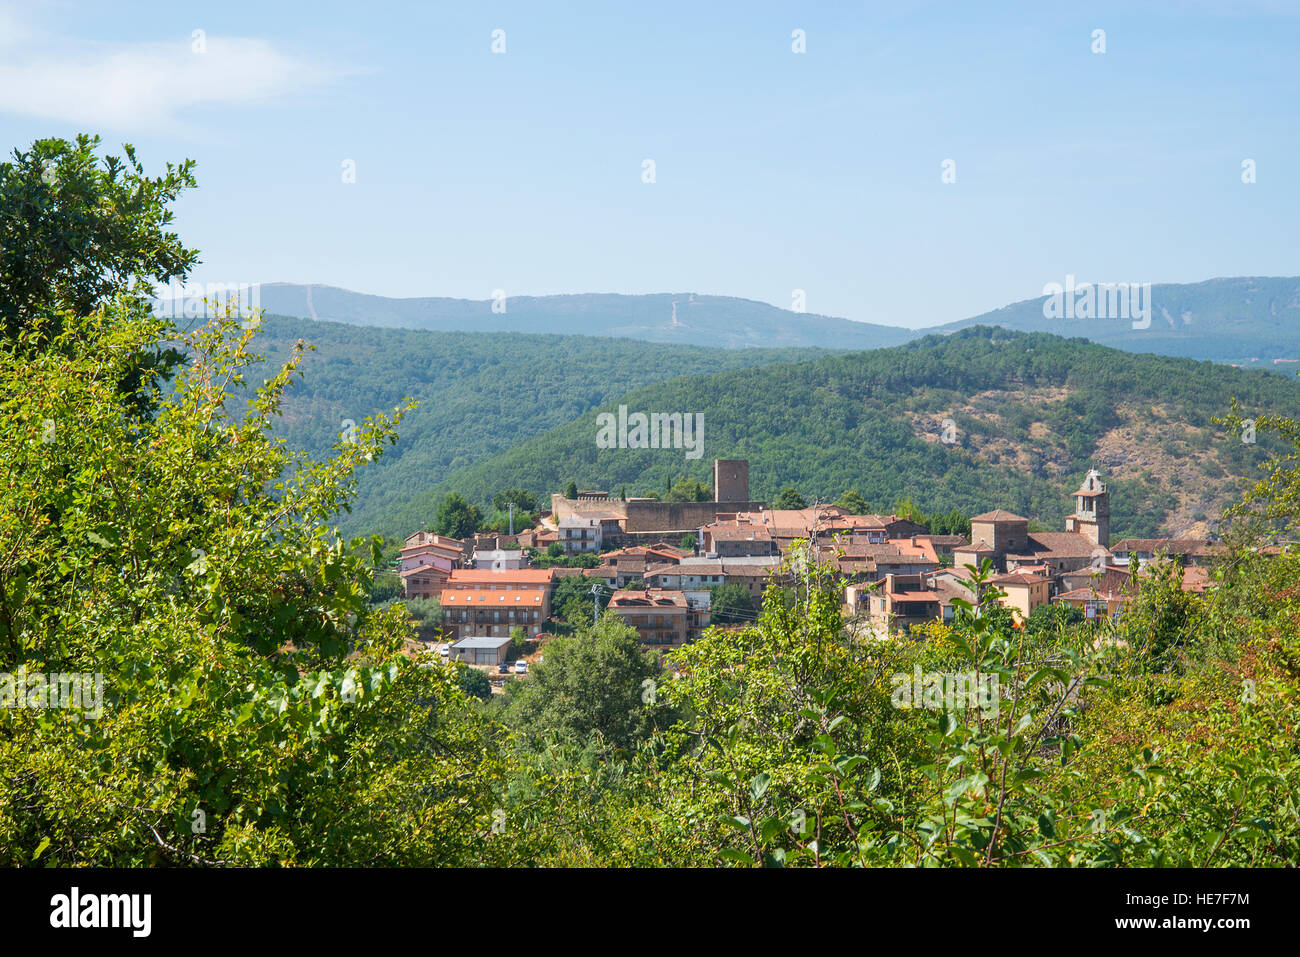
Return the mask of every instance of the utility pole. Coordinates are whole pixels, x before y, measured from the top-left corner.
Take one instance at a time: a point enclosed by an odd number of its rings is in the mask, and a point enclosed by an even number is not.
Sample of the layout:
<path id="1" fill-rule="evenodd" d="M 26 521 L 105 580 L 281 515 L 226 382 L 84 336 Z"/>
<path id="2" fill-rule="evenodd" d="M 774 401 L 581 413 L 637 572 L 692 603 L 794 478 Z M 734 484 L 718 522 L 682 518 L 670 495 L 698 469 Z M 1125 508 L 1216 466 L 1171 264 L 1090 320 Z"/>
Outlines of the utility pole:
<path id="1" fill-rule="evenodd" d="M 602 590 L 601 586 L 594 582 L 589 592 L 592 594 L 594 602 L 593 621 L 593 626 L 598 625 L 600 608 L 599 600 Z"/>
<path id="2" fill-rule="evenodd" d="M 513 502 L 509 502 L 507 503 L 509 514 L 509 535 L 513 538 L 513 512 L 517 504 Z"/>

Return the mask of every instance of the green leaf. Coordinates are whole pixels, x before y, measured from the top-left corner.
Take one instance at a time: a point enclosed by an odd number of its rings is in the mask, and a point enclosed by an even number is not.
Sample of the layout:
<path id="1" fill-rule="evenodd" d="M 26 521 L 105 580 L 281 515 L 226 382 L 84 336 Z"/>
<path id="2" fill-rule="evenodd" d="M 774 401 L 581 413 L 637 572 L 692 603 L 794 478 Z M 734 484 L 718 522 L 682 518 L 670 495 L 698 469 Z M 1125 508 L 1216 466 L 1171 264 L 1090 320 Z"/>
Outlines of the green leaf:
<path id="1" fill-rule="evenodd" d="M 769 817 L 762 822 L 759 829 L 759 833 L 763 842 L 768 842 L 786 830 L 786 822 L 779 818 L 773 817 Z"/>
<path id="2" fill-rule="evenodd" d="M 753 866 L 755 862 L 751 856 L 743 851 L 732 848 L 725 848 L 720 851 L 718 855 L 720 859 L 734 861 L 749 866 Z"/>

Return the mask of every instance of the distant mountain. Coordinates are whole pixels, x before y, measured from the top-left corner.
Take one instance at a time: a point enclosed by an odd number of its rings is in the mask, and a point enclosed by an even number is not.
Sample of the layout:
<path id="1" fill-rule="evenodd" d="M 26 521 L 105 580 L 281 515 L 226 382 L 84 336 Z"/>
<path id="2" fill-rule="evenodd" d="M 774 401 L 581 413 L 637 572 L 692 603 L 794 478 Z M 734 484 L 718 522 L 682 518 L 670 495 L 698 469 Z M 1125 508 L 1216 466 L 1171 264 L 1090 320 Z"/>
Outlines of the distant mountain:
<path id="1" fill-rule="evenodd" d="M 1221 278 L 1193 284 L 1156 284 L 1150 287 L 1150 325 L 1135 329 L 1130 318 L 1047 318 L 1043 298 L 1025 300 L 976 317 L 928 329 L 914 330 L 795 312 L 747 299 L 686 293 L 643 295 L 590 294 L 507 298 L 504 313 L 492 312 L 492 301 L 443 298 L 398 299 L 361 294 L 330 286 L 277 283 L 261 285 L 261 304 L 269 313 L 374 327 L 437 331 L 510 332 L 611 337 L 727 348 L 806 347 L 859 350 L 896 346 L 928 334 L 944 334 L 979 325 L 1081 338 L 1127 351 L 1162 354 L 1289 372 L 1300 368 L 1300 346 L 1300 278 Z"/>
<path id="2" fill-rule="evenodd" d="M 1023 332 L 1046 332 L 1069 337 L 1082 337 L 1096 343 L 1129 351 L 1195 358 L 1291 373 L 1300 366 L 1300 278 L 1253 277 L 1216 279 L 1193 284 L 1157 284 L 1150 286 L 1150 325 L 1145 328 L 1135 328 L 1132 318 L 1047 318 L 1043 310 L 1046 297 L 1019 302 L 973 318 L 924 331 L 944 333 L 979 325 L 994 325 Z"/>
<path id="3" fill-rule="evenodd" d="M 363 294 L 329 286 L 273 283 L 260 286 L 261 304 L 268 313 L 367 326 L 435 331 L 504 332 L 612 337 L 726 348 L 769 347 L 826 347 L 861 350 L 902 344 L 917 335 L 910 330 L 786 310 L 764 303 L 739 298 L 682 293 L 645 295 L 589 294 L 506 298 L 504 312 L 493 312 L 493 301 L 440 298 L 397 299 Z"/>
<path id="4" fill-rule="evenodd" d="M 685 475 L 707 482 L 713 458 L 748 458 L 753 498 L 768 499 L 792 485 L 808 499 L 832 501 L 847 489 L 857 490 L 883 511 L 905 495 L 929 512 L 959 509 L 970 515 L 1001 506 L 1060 530 L 1074 490 L 1089 467 L 1099 467 L 1112 487 L 1113 537 L 1202 533 L 1238 495 L 1238 480 L 1253 475 L 1266 454 L 1282 449 L 1276 438 L 1261 433 L 1255 445 L 1210 420 L 1228 413 L 1232 396 L 1241 400 L 1244 416 L 1266 413 L 1300 417 L 1300 384 L 1279 376 L 1179 358 L 1127 353 L 1074 339 L 976 327 L 891 348 L 657 382 L 611 401 L 567 424 L 455 472 L 424 492 L 386 508 L 380 527 L 389 532 L 409 532 L 452 489 L 479 503 L 503 488 L 525 488 L 544 495 L 569 483 L 636 495 L 662 491 L 671 479 Z M 679 449 L 597 448 L 598 412 L 615 412 L 620 404 L 632 411 L 700 412 L 704 417 L 703 455 L 692 461 Z"/>

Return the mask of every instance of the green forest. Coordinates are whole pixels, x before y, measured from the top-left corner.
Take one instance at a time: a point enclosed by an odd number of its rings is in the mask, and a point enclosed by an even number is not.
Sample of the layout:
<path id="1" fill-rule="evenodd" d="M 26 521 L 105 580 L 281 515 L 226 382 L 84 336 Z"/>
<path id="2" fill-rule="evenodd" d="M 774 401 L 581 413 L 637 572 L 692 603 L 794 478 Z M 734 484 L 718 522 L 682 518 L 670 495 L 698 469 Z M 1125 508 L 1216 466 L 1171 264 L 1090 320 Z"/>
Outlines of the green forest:
<path id="1" fill-rule="evenodd" d="M 1277 439 L 1258 432 L 1252 445 L 1213 419 L 1227 414 L 1234 395 L 1254 414 L 1300 415 L 1300 390 L 1291 378 L 1184 359 L 1127 353 L 1077 340 L 977 326 L 945 337 L 933 336 L 899 347 L 676 379 L 633 390 L 555 429 L 454 472 L 435 486 L 392 505 L 368 530 L 401 535 L 429 520 L 442 497 L 452 490 L 475 502 L 487 502 L 500 487 L 517 485 L 545 495 L 568 484 L 657 496 L 684 474 L 708 484 L 713 458 L 748 458 L 752 497 L 771 502 L 789 486 L 807 500 L 833 501 L 854 488 L 874 507 L 887 510 L 907 498 L 929 512 L 960 511 L 968 515 L 999 507 L 1039 520 L 1045 528 L 1058 529 L 1072 506 L 1069 496 L 1089 467 L 1101 465 L 1112 490 L 1112 538 L 1164 535 L 1174 490 L 1181 485 L 1199 502 L 1228 503 L 1265 456 L 1281 449 Z M 704 412 L 704 456 L 694 462 L 675 449 L 598 449 L 596 415 L 621 405 L 630 410 Z M 1123 478 L 1096 457 L 1098 440 L 1112 430 L 1131 426 L 1138 436 L 1126 453 L 1130 461 L 1142 462 L 1155 445 L 1184 471 L 1159 467 Z M 944 419 L 952 420 L 956 442 L 940 442 Z M 961 411 L 973 402 L 994 414 Z"/>
<path id="2" fill-rule="evenodd" d="M 367 415 L 391 410 L 408 398 L 418 403 L 408 416 L 399 444 L 363 478 L 353 513 L 342 520 L 346 530 L 359 535 L 373 530 L 405 535 L 425 521 L 432 525 L 433 512 L 408 520 L 407 502 L 455 472 L 571 421 L 633 389 L 662 380 L 704 374 L 820 354 L 823 350 L 759 349 L 736 350 L 575 336 L 413 331 L 369 328 L 268 316 L 262 321 L 259 352 L 267 358 L 257 369 L 269 376 L 303 340 L 313 346 L 302 359 L 301 376 L 287 397 L 275 431 L 293 447 L 320 456 L 338 442 L 347 420 L 359 424 Z M 477 504 L 486 504 L 499 489 L 494 486 Z M 561 490 L 527 485 L 542 494 Z"/>
<path id="3" fill-rule="evenodd" d="M 569 483 L 656 496 L 684 476 L 708 484 L 712 458 L 749 458 L 753 496 L 768 500 L 792 486 L 806 499 L 830 501 L 852 488 L 882 510 L 907 497 L 929 511 L 1011 509 L 1058 529 L 1078 479 L 1089 467 L 1100 466 L 1114 487 L 1115 537 L 1174 533 L 1170 504 L 1180 490 L 1207 515 L 1233 498 L 1243 478 L 1279 445 L 1264 433 L 1251 445 L 1213 423 L 1235 394 L 1254 414 L 1300 412 L 1300 391 L 1289 377 L 1182 359 L 1123 352 L 1078 340 L 978 327 L 885 350 L 808 357 L 785 350 L 722 350 L 576 337 L 382 330 L 270 317 L 258 344 L 270 365 L 284 360 L 301 338 L 311 345 L 275 430 L 290 446 L 320 456 L 336 443 L 347 424 L 411 398 L 417 401 L 397 446 L 359 481 L 357 502 L 340 523 L 346 533 L 402 536 L 433 521 L 440 501 L 453 490 L 484 510 L 503 487 L 524 488 L 544 503 Z M 705 451 L 700 460 L 687 460 L 680 450 L 598 449 L 596 416 L 624 404 L 631 410 L 705 412 Z M 1138 433 L 1117 455 L 1139 465 L 1153 446 L 1164 452 L 1163 464 L 1115 473 L 1098 456 L 1098 441 L 1114 430 Z M 945 418 L 952 420 L 956 442 L 937 441 Z"/>
<path id="4" fill-rule="evenodd" d="M 323 455 L 304 456 L 275 432 L 310 352 L 298 344 L 267 372 L 260 328 L 228 314 L 185 331 L 150 313 L 142 285 L 187 273 L 196 256 L 171 229 L 171 202 L 195 183 L 188 163 L 150 177 L 128 149 L 125 161 L 96 157 L 97 140 L 41 140 L 0 166 L 0 413 L 0 836 L 0 860 L 11 866 L 554 866 L 1293 867 L 1299 857 L 1300 551 L 1264 546 L 1300 524 L 1300 427 L 1290 382 L 1181 361 L 1133 356 L 1057 338 L 974 331 L 899 349 L 678 379 L 631 393 L 652 408 L 708 411 L 720 446 L 752 458 L 766 490 L 794 483 L 806 494 L 907 492 L 928 508 L 982 497 L 1027 512 L 1053 485 L 964 461 L 972 449 L 923 443 L 895 417 L 905 410 L 929 414 L 1007 379 L 1064 390 L 1063 411 L 1047 410 L 1053 440 L 1081 456 L 1120 398 L 1176 411 L 1233 436 L 1250 417 L 1261 441 L 1220 455 L 1247 474 L 1210 592 L 1183 592 L 1175 565 L 1152 577 L 1120 620 L 1096 625 L 1046 613 L 1017 628 L 980 569 L 975 600 L 913 641 L 867 641 L 844 620 L 838 579 L 829 568 L 802 567 L 785 587 L 768 587 L 759 616 L 659 658 L 611 613 L 549 643 L 543 663 L 488 701 L 457 665 L 412 655 L 416 623 L 401 604 L 369 601 L 382 556 L 377 538 L 342 538 L 334 526 L 361 476 L 399 447 L 412 404 L 394 398 Z M 534 443 L 569 460 L 537 467 L 582 478 L 608 473 L 581 471 L 590 412 Z M 527 443 L 496 461 L 497 473 L 462 471 L 467 496 L 538 486 L 517 474 Z M 31 676 L 101 675 L 103 696 L 92 709 L 46 707 L 56 688 Z M 957 679 L 994 693 L 962 707 L 951 692 Z M 899 698 L 911 675 L 928 675 L 924 696 Z M 900 450 L 897 460 L 858 472 L 885 447 Z M 831 466 L 825 448 L 860 449 L 851 460 Z M 959 499 L 961 477 L 980 483 Z"/>

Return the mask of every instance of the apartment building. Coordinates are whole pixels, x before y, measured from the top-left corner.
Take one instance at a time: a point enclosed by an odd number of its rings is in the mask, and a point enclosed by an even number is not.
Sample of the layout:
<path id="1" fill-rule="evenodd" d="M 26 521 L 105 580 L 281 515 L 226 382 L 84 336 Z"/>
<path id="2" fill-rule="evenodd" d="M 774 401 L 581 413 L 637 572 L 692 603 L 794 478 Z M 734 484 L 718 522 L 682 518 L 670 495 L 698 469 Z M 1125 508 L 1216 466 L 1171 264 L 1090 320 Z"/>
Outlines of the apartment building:
<path id="1" fill-rule="evenodd" d="M 556 576 L 553 569 L 524 569 L 510 570 L 458 569 L 452 572 L 440 595 L 444 618 L 444 632 L 454 637 L 508 636 L 512 627 L 522 627 L 530 634 L 537 634 L 550 616 Z"/>
<path id="2" fill-rule="evenodd" d="M 708 609 L 692 605 L 686 594 L 678 590 L 645 589 L 617 591 L 610 599 L 608 610 L 618 615 L 636 630 L 643 644 L 663 648 L 679 647 L 698 638 L 709 625 Z"/>

